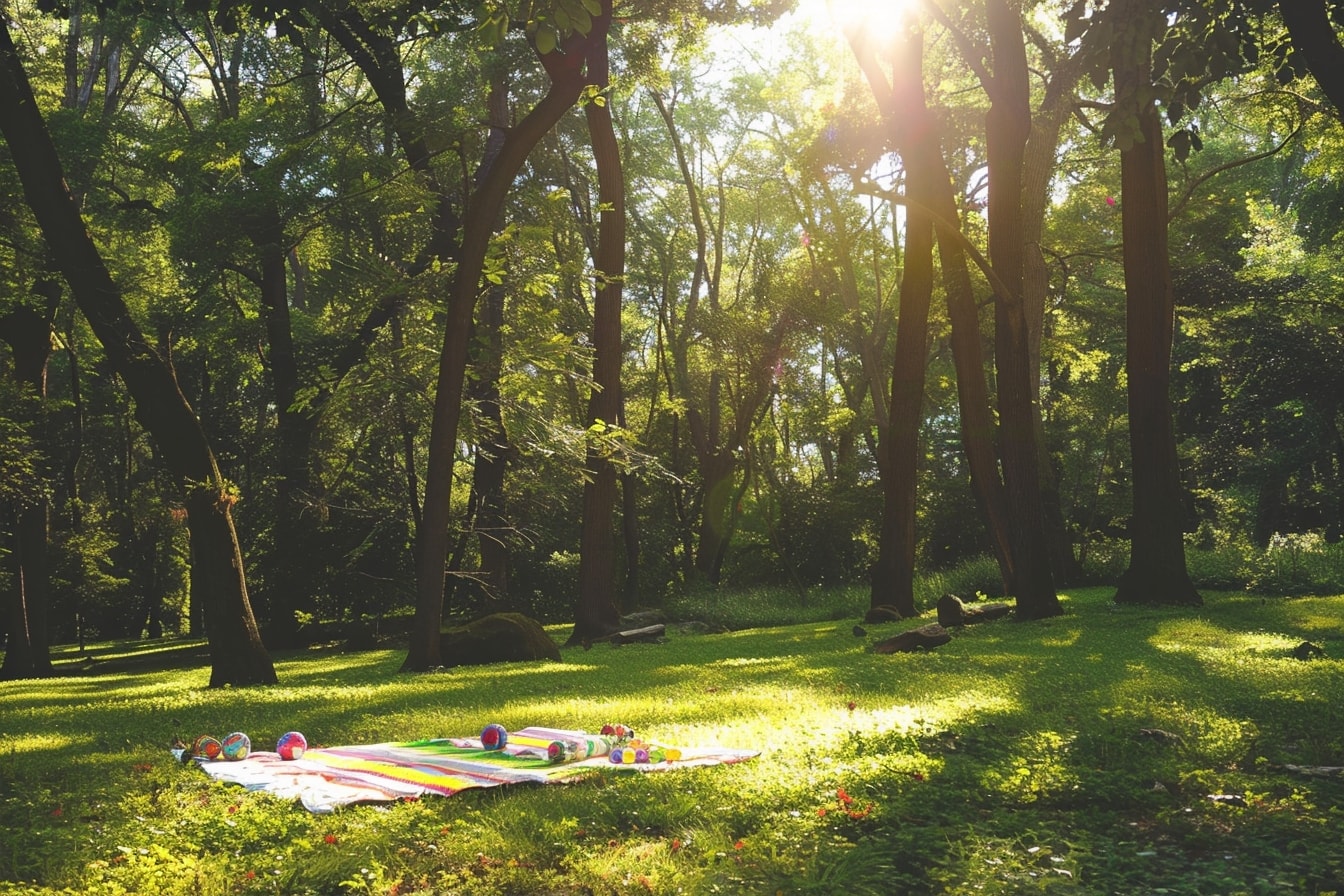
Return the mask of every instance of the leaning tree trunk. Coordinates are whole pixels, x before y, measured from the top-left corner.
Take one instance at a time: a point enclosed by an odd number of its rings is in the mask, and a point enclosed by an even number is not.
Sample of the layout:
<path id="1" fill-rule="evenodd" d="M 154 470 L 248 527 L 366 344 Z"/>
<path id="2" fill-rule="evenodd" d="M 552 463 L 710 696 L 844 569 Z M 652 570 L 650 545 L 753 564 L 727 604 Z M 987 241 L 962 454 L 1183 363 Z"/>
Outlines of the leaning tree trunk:
<path id="1" fill-rule="evenodd" d="M 0 125 L 31 208 L 79 306 L 135 402 L 137 419 L 155 440 L 164 461 L 184 490 L 192 548 L 193 592 L 205 596 L 212 665 L 210 686 L 275 683 L 275 669 L 258 633 L 247 594 L 242 559 L 231 512 L 234 496 L 221 474 L 201 424 L 181 392 L 170 365 L 150 346 L 134 320 L 96 247 L 67 188 L 61 163 L 7 28 L 0 28 Z"/>
<path id="2" fill-rule="evenodd" d="M 594 387 L 587 410 L 590 433 L 583 503 L 578 597 L 570 643 L 592 641 L 620 628 L 616 563 L 617 555 L 614 520 L 618 484 L 617 471 L 601 439 L 593 439 L 592 430 L 617 425 L 621 417 L 621 304 L 625 265 L 625 186 L 619 148 L 608 103 L 589 100 L 585 112 L 599 182 L 599 223 L 595 262 L 597 286 L 594 302 Z M 588 81 L 604 92 L 609 84 L 609 55 L 607 37 L 611 13 L 611 0 L 603 0 L 603 12 L 593 20 L 587 57 Z"/>
<path id="3" fill-rule="evenodd" d="M 1344 48 L 1331 21 L 1327 0 L 1281 0 L 1277 5 L 1294 47 L 1301 53 L 1318 84 L 1334 106 L 1339 115 L 1344 116 Z"/>
<path id="4" fill-rule="evenodd" d="M 434 399 L 421 525 L 417 536 L 416 605 L 412 634 L 402 671 L 424 671 L 441 666 L 440 639 L 444 592 L 444 564 L 448 553 L 452 482 L 468 352 L 470 325 L 491 236 L 510 186 L 532 149 L 576 102 L 585 86 L 583 39 L 571 38 L 564 49 L 540 55 L 552 82 L 543 99 L 509 132 L 488 172 L 469 197 L 459 260 L 448 301 L 447 319 Z"/>
<path id="5" fill-rule="evenodd" d="M 1140 130 L 1121 150 L 1122 228 L 1126 294 L 1127 376 L 1133 487 L 1133 510 L 1130 523 L 1130 563 L 1118 585 L 1115 602 L 1199 605 L 1203 602 L 1188 575 L 1181 522 L 1183 514 L 1170 396 L 1170 369 L 1174 322 L 1174 302 L 1168 250 L 1168 202 L 1163 139 L 1157 107 L 1141 98 L 1151 81 L 1151 35 L 1140 4 L 1126 0 L 1116 12 L 1129 11 L 1132 24 L 1113 45 L 1112 56 L 1117 104 L 1133 109 Z"/>

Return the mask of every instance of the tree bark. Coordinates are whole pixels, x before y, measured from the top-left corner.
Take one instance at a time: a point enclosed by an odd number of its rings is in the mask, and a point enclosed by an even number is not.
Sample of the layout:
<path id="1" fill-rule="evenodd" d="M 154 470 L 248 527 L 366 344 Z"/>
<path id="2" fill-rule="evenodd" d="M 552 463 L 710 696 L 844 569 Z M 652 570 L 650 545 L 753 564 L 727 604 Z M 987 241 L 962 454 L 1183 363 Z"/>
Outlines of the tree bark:
<path id="1" fill-rule="evenodd" d="M 1052 572 L 1056 585 L 1063 586 L 1077 581 L 1083 572 L 1076 558 L 1065 518 L 1057 473 L 1046 439 L 1041 393 L 1042 345 L 1049 281 L 1049 273 L 1041 246 L 1046 215 L 1051 201 L 1050 190 L 1056 170 L 1056 158 L 1062 126 L 1073 107 L 1074 90 L 1082 74 L 1081 54 L 1076 53 L 1050 64 L 1045 93 L 1035 115 L 1025 149 L 1023 185 L 1023 219 L 1024 261 L 1023 298 L 1028 331 L 1029 368 L 1034 389 L 1032 415 L 1038 452 L 1039 474 Z"/>
<path id="2" fill-rule="evenodd" d="M 916 539 L 917 468 L 927 361 L 928 318 L 933 286 L 934 229 L 930 208 L 936 188 L 934 180 L 936 167 L 931 157 L 939 153 L 937 134 L 925 103 L 922 77 L 923 31 L 908 20 L 904 33 L 893 42 L 892 106 L 895 114 L 889 118 L 897 147 L 906 163 L 907 205 L 903 275 L 900 284 L 895 352 L 890 383 L 889 425 L 880 437 L 879 449 L 885 457 L 881 478 L 883 502 L 878 552 L 870 587 L 870 611 L 889 606 L 905 617 L 916 616 L 913 592 Z"/>
<path id="3" fill-rule="evenodd" d="M 1062 614 L 1052 577 L 1040 483 L 1033 400 L 1037 394 L 1031 376 L 1027 321 L 1023 299 L 1024 266 L 1023 191 L 1024 153 L 1031 126 L 1027 61 L 1019 13 L 1005 0 L 988 0 L 986 7 L 994 69 L 988 88 L 991 102 L 986 121 L 989 194 L 988 214 L 990 259 L 1001 283 L 995 297 L 995 351 L 1003 467 L 1011 523 L 1017 616 L 1026 620 Z"/>
<path id="4" fill-rule="evenodd" d="M 87 230 L 66 184 L 59 158 L 8 30 L 0 27 L 0 128 L 9 146 L 29 204 L 79 306 L 136 403 L 136 417 L 157 443 L 164 461 L 185 492 L 192 547 L 193 590 L 205 596 L 212 663 L 211 686 L 275 683 L 275 669 L 258 633 L 247 593 L 243 565 L 231 511 L 233 500 L 200 423 L 179 388 L 171 367 L 149 344 L 132 317 Z"/>
<path id="5" fill-rule="evenodd" d="M 1152 29 L 1158 26 L 1143 0 L 1123 0 L 1114 11 L 1130 23 L 1113 45 L 1111 57 L 1119 114 L 1136 117 L 1139 132 L 1121 140 L 1122 225 L 1126 296 L 1126 364 L 1133 485 L 1133 510 L 1130 523 L 1130 565 L 1121 578 L 1114 598 L 1117 603 L 1149 603 L 1199 606 L 1203 601 L 1189 578 L 1184 550 L 1180 485 L 1170 398 L 1170 369 L 1174 322 L 1174 304 L 1168 248 L 1168 196 L 1162 132 L 1157 106 L 1143 99 L 1151 82 Z"/>
<path id="6" fill-rule="evenodd" d="M 509 532 L 510 527 L 505 492 L 507 470 L 514 453 L 503 419 L 499 383 L 503 347 L 502 330 L 504 322 L 505 296 L 503 287 L 493 286 L 487 290 L 477 326 L 475 375 L 471 385 L 472 398 L 477 409 L 477 448 L 473 470 L 472 494 L 475 505 L 471 510 L 480 558 L 479 576 L 488 612 L 514 611 L 518 609 L 509 592 L 510 559 Z"/>
<path id="7" fill-rule="evenodd" d="M 609 104 L 592 97 L 584 108 L 595 161 L 599 187 L 598 237 L 594 261 L 597 285 L 594 303 L 594 384 L 588 407 L 588 427 L 617 426 L 621 416 L 621 306 L 626 253 L 625 181 Z M 592 439 L 591 429 L 586 461 L 587 476 L 584 489 L 579 572 L 579 594 L 575 609 L 575 625 L 568 643 L 579 643 L 608 635 L 620 626 L 616 569 L 617 550 L 613 516 L 617 498 L 617 470 L 601 440 Z M 604 0 L 602 13 L 593 19 L 587 54 L 587 80 L 604 93 L 608 88 L 610 69 L 607 36 L 611 15 L 611 1 Z"/>
<path id="8" fill-rule="evenodd" d="M 1344 117 L 1344 50 L 1329 16 L 1327 0 L 1279 0 L 1277 5 L 1293 44 L 1303 55 L 1311 72 L 1339 115 Z"/>
<path id="9" fill-rule="evenodd" d="M 539 56 L 552 82 L 544 98 L 508 133 L 495 160 L 468 200 L 462 243 L 447 308 L 447 319 L 434 399 L 421 527 L 417 539 L 416 580 L 416 607 L 413 630 L 402 671 L 424 671 L 441 666 L 440 643 L 444 590 L 444 567 L 449 545 L 450 499 L 467 358 L 470 326 L 488 246 L 508 191 L 531 150 L 576 102 L 584 86 L 584 39 L 576 37 L 568 40 L 563 49 Z"/>
<path id="10" fill-rule="evenodd" d="M 31 500 L 14 502 L 9 508 L 13 520 L 12 583 L 0 602 L 6 617 L 4 661 L 0 668 L 0 681 L 49 677 L 52 673 L 47 626 L 50 589 L 48 558 L 50 504 L 43 489 L 35 488 Z M 43 422 L 46 411 L 46 371 L 52 348 L 52 324 L 59 296 L 59 285 L 53 281 L 41 281 L 33 291 L 46 299 L 41 311 L 25 303 L 17 304 L 0 319 L 0 329 L 11 350 L 14 380 L 33 391 L 38 403 L 35 418 L 26 421 L 35 447 L 46 447 Z"/>
<path id="11" fill-rule="evenodd" d="M 926 124 L 912 143 L 906 161 L 907 177 L 920 185 L 916 192 L 935 223 L 951 330 L 951 343 L 957 379 L 961 440 L 969 471 L 971 488 L 986 524 L 988 539 L 1007 589 L 1013 581 L 1013 563 L 1009 532 L 1007 500 L 998 465 L 978 317 L 960 227 L 958 204 L 952 179 L 940 149 L 935 131 Z M 851 45 L 882 112 L 894 129 L 905 114 L 904 106 L 924 102 L 922 95 L 901 103 L 880 68 L 872 44 L 850 34 Z M 921 82 L 907 77 L 907 90 L 917 88 Z M 882 425 L 885 415 L 879 417 L 879 431 L 886 431 Z M 885 456 L 879 464 L 879 475 L 886 464 Z"/>

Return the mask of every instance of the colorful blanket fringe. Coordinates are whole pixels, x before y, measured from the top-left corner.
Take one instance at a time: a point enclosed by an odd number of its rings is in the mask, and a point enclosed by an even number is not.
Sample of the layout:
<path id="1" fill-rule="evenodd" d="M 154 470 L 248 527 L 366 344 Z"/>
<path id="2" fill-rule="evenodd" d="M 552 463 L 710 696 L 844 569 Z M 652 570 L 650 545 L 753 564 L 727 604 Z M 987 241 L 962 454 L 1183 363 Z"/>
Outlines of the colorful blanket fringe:
<path id="1" fill-rule="evenodd" d="M 738 762 L 758 755 L 758 751 L 684 748 L 654 748 L 652 756 L 676 756 L 674 760 L 616 763 L 610 754 L 621 746 L 617 739 L 578 731 L 533 727 L 509 733 L 504 748 L 487 749 L 478 738 L 455 738 L 309 749 L 298 759 L 283 761 L 276 752 L 257 751 L 240 760 L 195 760 L 211 778 L 298 801 L 312 813 L 326 813 L 351 803 L 392 801 L 432 794 L 448 796 L 465 789 L 521 783 L 568 783 L 606 770 L 647 772 Z"/>

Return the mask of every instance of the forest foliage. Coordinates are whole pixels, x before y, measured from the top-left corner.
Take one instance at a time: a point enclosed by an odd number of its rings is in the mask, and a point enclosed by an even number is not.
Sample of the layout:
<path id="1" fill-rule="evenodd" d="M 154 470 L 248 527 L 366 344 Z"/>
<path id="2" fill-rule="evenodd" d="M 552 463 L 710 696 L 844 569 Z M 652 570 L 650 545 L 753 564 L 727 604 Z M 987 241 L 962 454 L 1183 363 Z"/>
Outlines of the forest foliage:
<path id="1" fill-rule="evenodd" d="M 970 467 L 963 345 L 978 347 L 997 457 L 1012 502 L 1022 500 L 1005 453 L 1023 434 L 1002 394 L 1009 373 L 1033 390 L 1043 519 L 1055 535 L 1053 584 L 1121 582 L 1136 515 L 1127 276 L 1121 161 L 1139 132 L 1098 48 L 1150 21 L 1159 4 L 1137 4 L 1129 19 L 1084 2 L 1012 5 L 1026 63 L 1034 158 L 1044 159 L 1040 214 L 1014 245 L 1039 247 L 1042 279 L 1009 284 L 990 194 L 1000 150 L 991 114 L 1009 77 L 997 3 L 927 4 L 898 23 L 923 52 L 918 87 L 954 197 L 959 242 L 968 253 L 974 331 L 956 349 L 949 254 L 933 258 L 927 321 L 912 332 L 921 384 L 912 428 L 901 429 L 900 312 L 912 308 L 911 163 L 923 143 L 891 122 L 862 58 L 822 7 L 743 4 L 552 4 L 351 4 L 339 17 L 319 4 L 62 5 L 11 0 L 0 11 L 59 157 L 69 192 L 134 324 L 194 412 L 218 467 L 217 483 L 184 482 L 62 272 L 9 144 L 0 145 L 0 532 L 1 630 L 12 643 L 41 599 L 46 643 L 206 633 L 189 502 L 200 487 L 235 524 L 251 614 L 271 645 L 399 631 L 439 578 L 415 568 L 431 509 L 447 514 L 442 616 L 458 618 L 509 608 L 549 621 L 572 620 L 601 580 L 618 610 L 664 605 L 729 586 L 812 589 L 869 582 L 879 568 L 896 475 L 886 473 L 888 446 L 910 435 L 911 558 L 922 575 L 982 569 L 969 595 L 1011 593 Z M 1344 587 L 1344 448 L 1340 117 L 1270 3 L 1178 4 L 1151 34 L 1153 80 L 1138 93 L 1162 111 L 1165 220 L 1170 266 L 1171 505 L 1189 575 L 1197 588 L 1337 591 Z M 596 64 L 597 24 L 609 21 L 610 83 L 590 83 L 530 150 L 488 219 L 478 203 L 498 152 L 567 76 L 556 60 Z M 462 413 L 438 457 L 430 445 L 447 344 L 463 344 Z M 615 206 L 599 184 L 619 161 L 624 274 L 612 278 L 599 262 Z M 1008 365 L 1004 294 L 1041 300 L 1024 315 L 1027 371 Z M 598 324 L 616 293 L 617 380 L 599 372 L 612 355 Z M 601 161 L 593 119 L 608 112 L 620 158 Z M 479 279 L 458 283 L 473 233 L 485 233 Z M 448 463 L 448 503 L 426 501 L 426 483 Z"/>

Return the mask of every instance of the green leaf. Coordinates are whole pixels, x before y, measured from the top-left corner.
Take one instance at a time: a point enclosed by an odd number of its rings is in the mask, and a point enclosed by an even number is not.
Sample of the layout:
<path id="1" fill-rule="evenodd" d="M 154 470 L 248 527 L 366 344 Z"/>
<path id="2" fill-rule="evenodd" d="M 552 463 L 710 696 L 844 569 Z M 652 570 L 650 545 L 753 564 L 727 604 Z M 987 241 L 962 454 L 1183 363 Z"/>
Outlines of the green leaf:
<path id="1" fill-rule="evenodd" d="M 535 43 L 538 53 L 544 55 L 555 51 L 558 45 L 558 36 L 554 27 L 548 23 L 543 23 L 538 26 L 535 38 Z"/>

